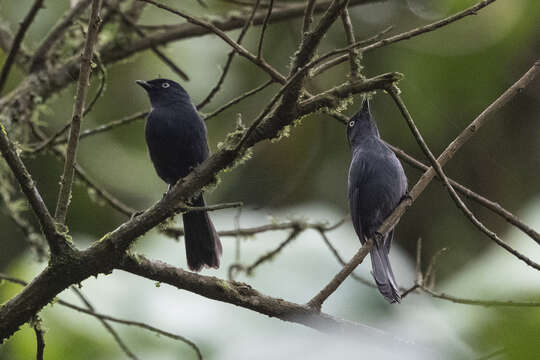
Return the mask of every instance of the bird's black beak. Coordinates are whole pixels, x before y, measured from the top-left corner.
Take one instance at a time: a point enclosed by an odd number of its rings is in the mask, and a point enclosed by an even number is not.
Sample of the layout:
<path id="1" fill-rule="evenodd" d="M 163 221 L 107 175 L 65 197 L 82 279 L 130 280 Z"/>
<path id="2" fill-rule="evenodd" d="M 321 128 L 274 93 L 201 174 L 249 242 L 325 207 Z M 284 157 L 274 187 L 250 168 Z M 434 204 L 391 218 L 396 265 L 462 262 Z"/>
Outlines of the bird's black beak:
<path id="1" fill-rule="evenodd" d="M 135 82 L 142 87 L 147 91 L 151 90 L 152 89 L 152 85 L 147 82 L 148 81 L 140 80 L 136 80 Z"/>

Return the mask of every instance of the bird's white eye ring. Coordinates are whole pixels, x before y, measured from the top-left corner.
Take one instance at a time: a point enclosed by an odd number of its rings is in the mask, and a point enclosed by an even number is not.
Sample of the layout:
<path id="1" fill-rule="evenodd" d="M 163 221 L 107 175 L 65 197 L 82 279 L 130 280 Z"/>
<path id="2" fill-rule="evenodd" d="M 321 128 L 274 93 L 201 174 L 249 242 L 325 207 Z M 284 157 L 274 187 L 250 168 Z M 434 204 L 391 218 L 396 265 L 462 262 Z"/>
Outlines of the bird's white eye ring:
<path id="1" fill-rule="evenodd" d="M 349 127 L 353 127 L 355 123 L 354 119 L 353 121 L 350 121 L 349 123 Z"/>
<path id="2" fill-rule="evenodd" d="M 170 84 L 166 82 L 162 84 L 162 88 L 166 88 L 170 87 Z"/>

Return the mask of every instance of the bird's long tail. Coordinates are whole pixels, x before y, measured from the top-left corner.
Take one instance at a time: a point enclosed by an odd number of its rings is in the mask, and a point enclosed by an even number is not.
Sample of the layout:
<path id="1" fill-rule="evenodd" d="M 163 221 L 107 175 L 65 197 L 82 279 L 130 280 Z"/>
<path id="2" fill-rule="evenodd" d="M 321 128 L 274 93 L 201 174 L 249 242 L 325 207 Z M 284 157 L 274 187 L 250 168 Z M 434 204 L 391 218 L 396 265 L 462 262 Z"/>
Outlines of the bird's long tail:
<path id="1" fill-rule="evenodd" d="M 185 235 L 185 242 L 188 267 L 194 271 L 200 271 L 205 266 L 214 268 L 218 268 L 220 264 L 220 256 L 222 252 L 222 246 L 215 229 L 206 211 L 196 211 L 183 214 L 183 219 Z M 206 206 L 202 195 L 200 195 L 192 201 L 192 206 Z"/>
<path id="2" fill-rule="evenodd" d="M 401 298 L 393 273 L 388 256 L 390 249 L 390 245 L 393 235 L 393 230 L 386 235 L 382 244 L 380 244 L 375 241 L 370 254 L 372 265 L 372 274 L 379 290 L 386 300 L 392 303 L 400 302 Z"/>

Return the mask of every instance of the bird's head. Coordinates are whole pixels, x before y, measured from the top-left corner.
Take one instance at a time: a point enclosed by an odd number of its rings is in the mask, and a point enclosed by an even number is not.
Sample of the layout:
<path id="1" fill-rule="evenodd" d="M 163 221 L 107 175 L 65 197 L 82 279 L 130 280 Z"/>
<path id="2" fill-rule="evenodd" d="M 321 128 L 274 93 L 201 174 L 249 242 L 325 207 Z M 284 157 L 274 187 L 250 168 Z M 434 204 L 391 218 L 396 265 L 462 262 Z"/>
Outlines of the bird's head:
<path id="1" fill-rule="evenodd" d="M 165 106 L 176 103 L 191 102 L 189 96 L 183 87 L 175 81 L 162 78 L 158 78 L 150 81 L 136 80 L 136 83 L 145 89 L 150 99 L 150 101 L 153 107 Z"/>
<path id="2" fill-rule="evenodd" d="M 363 101 L 362 108 L 354 116 L 350 118 L 347 124 L 347 138 L 350 145 L 354 147 L 354 145 L 360 141 L 363 137 L 370 136 L 375 136 L 379 137 L 379 133 L 376 125 L 370 111 L 370 106 L 369 101 L 367 98 Z"/>

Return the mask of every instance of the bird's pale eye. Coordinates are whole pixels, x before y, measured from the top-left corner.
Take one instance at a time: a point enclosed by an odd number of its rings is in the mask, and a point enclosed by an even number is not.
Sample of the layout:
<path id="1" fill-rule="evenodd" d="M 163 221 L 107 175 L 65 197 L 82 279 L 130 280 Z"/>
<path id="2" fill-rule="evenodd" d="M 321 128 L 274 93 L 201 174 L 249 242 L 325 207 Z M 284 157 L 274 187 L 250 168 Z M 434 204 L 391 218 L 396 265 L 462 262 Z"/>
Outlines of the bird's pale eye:
<path id="1" fill-rule="evenodd" d="M 353 127 L 355 123 L 355 121 L 350 121 L 349 123 L 349 127 Z"/>
<path id="2" fill-rule="evenodd" d="M 166 88 L 170 87 L 170 84 L 166 82 L 162 84 L 162 88 Z"/>

